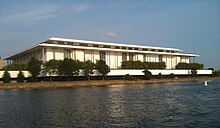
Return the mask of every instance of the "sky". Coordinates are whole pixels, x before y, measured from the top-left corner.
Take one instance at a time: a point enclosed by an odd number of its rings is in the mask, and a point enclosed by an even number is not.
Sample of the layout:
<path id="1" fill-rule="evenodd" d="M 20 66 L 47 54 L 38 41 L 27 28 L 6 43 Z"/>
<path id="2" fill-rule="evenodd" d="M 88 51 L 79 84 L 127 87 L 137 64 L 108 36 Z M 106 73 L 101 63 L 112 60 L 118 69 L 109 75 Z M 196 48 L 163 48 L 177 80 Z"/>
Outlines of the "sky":
<path id="1" fill-rule="evenodd" d="M 0 57 L 4 58 L 23 49 L 47 39 L 51 37 L 59 37 L 89 40 L 100 41 L 117 42 L 129 44 L 136 44 L 150 46 L 156 46 L 178 48 L 188 53 L 194 53 L 200 55 L 196 60 L 196 62 L 204 64 L 206 69 L 212 67 L 216 69 L 220 69 L 220 0 L 30 0 L 0 0 Z"/>

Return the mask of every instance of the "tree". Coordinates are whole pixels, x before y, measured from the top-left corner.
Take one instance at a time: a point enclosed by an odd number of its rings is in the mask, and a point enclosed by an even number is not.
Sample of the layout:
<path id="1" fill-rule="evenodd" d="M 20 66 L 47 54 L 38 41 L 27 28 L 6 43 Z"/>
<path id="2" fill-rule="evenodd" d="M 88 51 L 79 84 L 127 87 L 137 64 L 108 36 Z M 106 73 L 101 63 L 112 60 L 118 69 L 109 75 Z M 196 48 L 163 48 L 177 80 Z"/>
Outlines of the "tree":
<path id="1" fill-rule="evenodd" d="M 92 62 L 88 60 L 89 61 L 85 61 L 87 62 L 82 63 L 82 69 L 83 73 L 88 79 L 89 80 L 90 80 L 90 76 L 95 73 L 92 71 L 94 70 L 94 66 L 95 66 L 93 62 L 92 64 Z"/>
<path id="2" fill-rule="evenodd" d="M 23 83 L 25 79 L 25 77 L 22 71 L 19 71 L 18 75 L 17 76 L 17 83 Z"/>
<path id="3" fill-rule="evenodd" d="M 3 76 L 2 80 L 3 78 L 3 83 L 10 83 L 11 82 L 11 78 L 10 73 L 6 70 L 5 69 Z"/>
<path id="4" fill-rule="evenodd" d="M 144 73 L 144 77 L 146 80 L 150 80 L 152 78 L 152 74 L 146 67 L 143 72 Z"/>
<path id="5" fill-rule="evenodd" d="M 104 76 L 105 76 L 110 72 L 110 68 L 109 67 L 105 62 L 106 61 L 100 60 L 96 63 L 96 66 L 95 66 L 98 71 L 98 72 L 102 74 L 102 78 L 104 81 Z"/>
<path id="6" fill-rule="evenodd" d="M 31 59 L 28 63 L 27 69 L 31 75 L 31 79 L 33 82 L 37 82 L 37 78 L 40 73 L 41 69 L 41 62 L 37 60 L 37 59 L 33 57 L 32 59 L 31 57 Z"/>
<path id="7" fill-rule="evenodd" d="M 79 74 L 79 65 L 77 65 L 77 62 L 71 59 L 67 58 L 66 58 L 60 63 L 59 68 L 59 74 L 64 75 L 66 75 L 68 77 L 68 81 L 70 80 L 70 76 L 78 76 Z"/>
<path id="8" fill-rule="evenodd" d="M 52 75 L 54 75 L 58 74 L 58 70 L 60 62 L 61 61 L 57 60 L 53 59 L 54 60 L 50 60 L 44 64 L 44 73 L 49 75 L 50 79 L 50 83 L 52 80 Z"/>

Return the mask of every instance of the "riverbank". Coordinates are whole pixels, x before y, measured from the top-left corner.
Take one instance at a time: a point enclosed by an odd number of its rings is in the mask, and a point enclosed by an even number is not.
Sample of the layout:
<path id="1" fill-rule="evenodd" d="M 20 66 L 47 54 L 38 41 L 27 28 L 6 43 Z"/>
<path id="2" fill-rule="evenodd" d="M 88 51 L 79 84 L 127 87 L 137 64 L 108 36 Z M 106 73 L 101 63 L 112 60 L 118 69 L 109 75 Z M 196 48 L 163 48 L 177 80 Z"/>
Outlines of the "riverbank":
<path id="1" fill-rule="evenodd" d="M 45 82 L 27 83 L 1 83 L 0 86 L 0 90 L 4 90 L 19 89 L 41 89 L 60 88 L 64 88 L 81 87 L 85 87 L 100 86 L 119 85 L 123 85 L 134 84 L 132 85 L 139 84 L 150 84 L 163 83 L 180 82 L 197 81 L 216 80 L 220 80 L 220 77 L 197 77 L 193 78 L 189 77 L 190 78 L 186 78 L 168 79 L 161 79 L 143 80 L 131 80 L 133 81 L 127 80 L 100 80 L 82 81 L 74 81 L 66 82 L 68 81 L 56 82 Z"/>

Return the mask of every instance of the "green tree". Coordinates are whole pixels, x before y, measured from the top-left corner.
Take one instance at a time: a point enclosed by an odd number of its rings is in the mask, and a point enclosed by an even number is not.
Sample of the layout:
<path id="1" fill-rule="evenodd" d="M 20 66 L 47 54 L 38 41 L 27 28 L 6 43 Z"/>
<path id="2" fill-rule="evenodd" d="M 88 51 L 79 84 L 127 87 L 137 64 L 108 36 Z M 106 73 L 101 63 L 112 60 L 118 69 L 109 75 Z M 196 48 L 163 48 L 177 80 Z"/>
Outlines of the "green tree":
<path id="1" fill-rule="evenodd" d="M 110 68 L 109 67 L 105 62 L 106 61 L 100 60 L 96 63 L 96 65 L 95 66 L 99 73 L 103 74 L 102 75 L 103 80 L 104 80 L 104 76 L 105 76 L 110 72 Z"/>
<path id="2" fill-rule="evenodd" d="M 79 65 L 77 65 L 77 62 L 71 59 L 67 58 L 66 58 L 60 63 L 59 68 L 59 74 L 64 75 L 66 75 L 68 77 L 68 81 L 69 81 L 71 76 L 78 76 L 79 74 Z"/>
<path id="3" fill-rule="evenodd" d="M 11 78 L 10 73 L 6 70 L 5 69 L 3 76 L 2 80 L 3 78 L 3 83 L 10 83 L 11 82 Z"/>
<path id="4" fill-rule="evenodd" d="M 143 72 L 144 73 L 144 77 L 146 80 L 150 80 L 152 78 L 152 74 L 146 67 Z"/>
<path id="5" fill-rule="evenodd" d="M 38 75 L 40 74 L 41 68 L 41 62 L 37 60 L 37 59 L 33 57 L 32 59 L 31 57 L 31 59 L 28 63 L 27 69 L 31 75 L 31 79 L 33 82 L 37 82 Z"/>
<path id="6" fill-rule="evenodd" d="M 17 83 L 23 83 L 25 79 L 25 77 L 22 71 L 19 71 L 18 75 L 17 76 Z"/>
<path id="7" fill-rule="evenodd" d="M 88 79 L 89 80 L 90 80 L 90 76 L 95 73 L 92 71 L 94 70 L 94 66 L 95 66 L 93 62 L 92 64 L 92 62 L 88 60 L 89 61 L 85 61 L 87 62 L 82 63 L 82 69 L 83 73 Z"/>
<path id="8" fill-rule="evenodd" d="M 50 60 L 44 64 L 44 73 L 49 75 L 50 79 L 50 83 L 52 80 L 52 76 L 58 74 L 58 70 L 60 62 L 61 61 L 57 60 L 53 59 L 54 60 Z"/>

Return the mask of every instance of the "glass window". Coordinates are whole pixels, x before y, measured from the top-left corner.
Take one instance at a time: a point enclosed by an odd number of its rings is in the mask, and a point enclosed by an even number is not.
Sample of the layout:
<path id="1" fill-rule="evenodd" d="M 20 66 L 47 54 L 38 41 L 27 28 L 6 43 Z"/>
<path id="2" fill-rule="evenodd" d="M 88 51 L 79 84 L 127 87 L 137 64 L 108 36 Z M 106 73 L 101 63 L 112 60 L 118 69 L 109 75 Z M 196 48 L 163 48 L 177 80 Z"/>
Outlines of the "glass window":
<path id="1" fill-rule="evenodd" d="M 159 55 L 159 62 L 162 62 L 162 57 L 163 59 L 162 55 Z"/>
<path id="2" fill-rule="evenodd" d="M 65 51 L 64 55 L 65 53 L 64 57 L 67 58 L 71 58 L 71 50 L 69 49 L 65 49 Z"/>
<path id="3" fill-rule="evenodd" d="M 132 61 L 133 61 L 134 54 L 133 53 L 129 53 L 129 60 Z"/>
<path id="4" fill-rule="evenodd" d="M 127 53 L 122 53 L 122 61 L 127 61 Z"/>
<path id="5" fill-rule="evenodd" d="M 100 60 L 101 60 L 105 61 L 106 59 L 106 55 L 104 51 L 100 51 Z"/>

